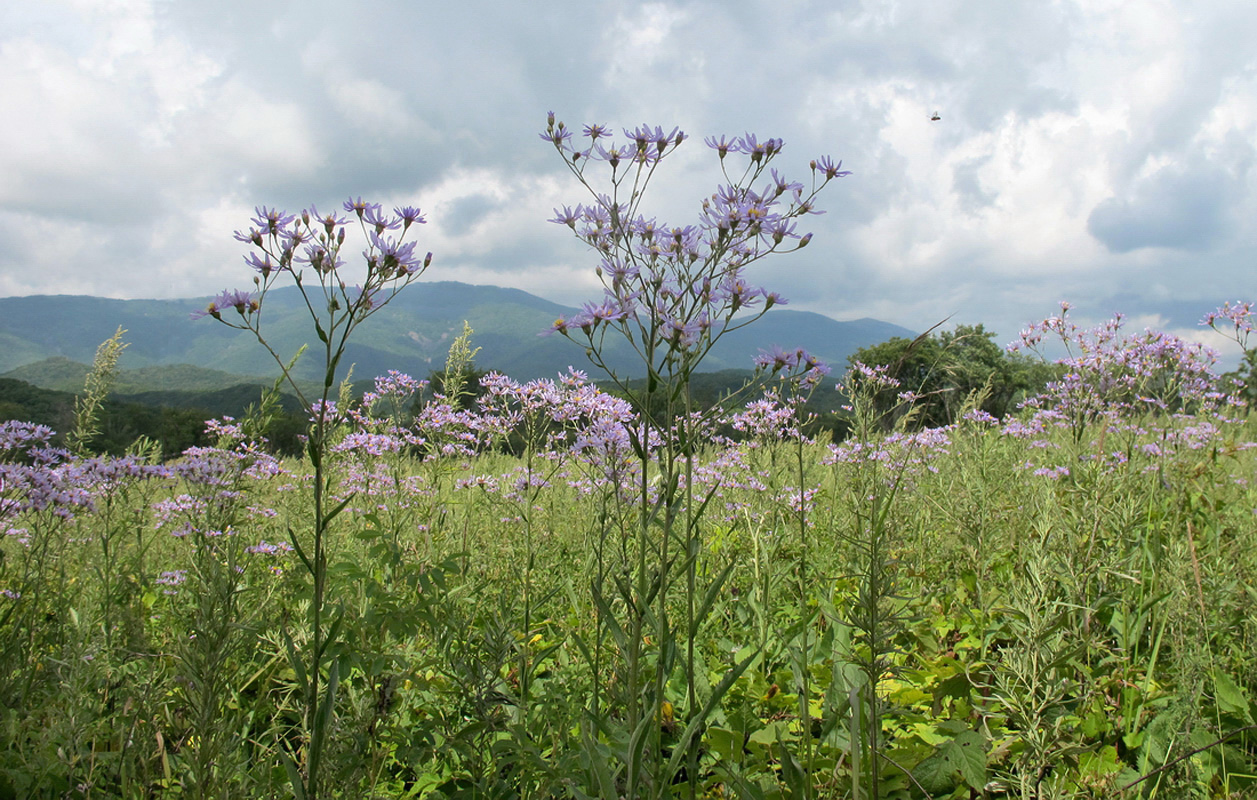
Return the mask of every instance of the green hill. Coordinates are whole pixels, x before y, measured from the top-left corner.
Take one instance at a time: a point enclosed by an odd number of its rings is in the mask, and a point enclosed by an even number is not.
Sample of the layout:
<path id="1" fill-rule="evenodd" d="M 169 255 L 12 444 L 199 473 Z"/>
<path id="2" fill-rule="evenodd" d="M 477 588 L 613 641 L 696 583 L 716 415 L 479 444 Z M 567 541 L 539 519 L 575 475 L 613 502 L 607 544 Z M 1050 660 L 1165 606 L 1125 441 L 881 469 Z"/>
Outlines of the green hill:
<path id="1" fill-rule="evenodd" d="M 252 380 L 272 381 L 280 373 L 276 363 L 248 332 L 235 331 L 208 318 L 192 321 L 189 313 L 204 307 L 208 299 L 126 300 L 72 296 L 0 297 L 0 372 L 43 386 L 77 391 L 98 345 L 120 326 L 126 329 L 118 391 L 210 390 Z M 461 332 L 464 320 L 475 330 L 473 345 L 482 348 L 475 362 L 480 369 L 502 371 L 520 380 L 555 375 L 570 366 L 588 367 L 582 348 L 560 336 L 541 337 L 557 316 L 572 314 L 575 310 L 519 290 L 436 281 L 412 285 L 357 329 L 342 363 L 341 375 L 353 363 L 355 378 L 373 377 L 394 368 L 421 377 L 442 366 L 450 344 Z M 758 349 L 801 346 L 837 367 L 861 347 L 913 333 L 898 326 L 872 320 L 839 322 L 819 314 L 776 308 L 756 324 L 728 334 L 704 362 L 704 371 L 749 368 Z M 305 304 L 294 286 L 270 292 L 263 310 L 264 335 L 276 352 L 287 359 L 304 344 L 316 344 Z M 606 354 L 613 368 L 626 377 L 642 373 L 635 356 L 624 343 L 615 343 Z M 321 367 L 311 349 L 295 368 L 302 380 L 321 382 Z"/>

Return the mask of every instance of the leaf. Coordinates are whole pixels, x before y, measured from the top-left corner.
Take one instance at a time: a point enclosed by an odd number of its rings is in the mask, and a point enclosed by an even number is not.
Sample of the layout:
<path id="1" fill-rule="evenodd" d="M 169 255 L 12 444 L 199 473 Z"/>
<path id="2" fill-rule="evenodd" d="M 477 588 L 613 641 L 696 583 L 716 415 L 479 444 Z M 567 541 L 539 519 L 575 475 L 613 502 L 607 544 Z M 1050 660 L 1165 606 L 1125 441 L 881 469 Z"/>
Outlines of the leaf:
<path id="1" fill-rule="evenodd" d="M 1251 724 L 1253 720 L 1250 708 L 1250 703 L 1242 688 L 1237 685 L 1226 672 L 1215 668 L 1212 672 L 1214 681 L 1215 697 L 1219 710 L 1225 713 L 1234 714 L 1244 721 Z"/>
<path id="2" fill-rule="evenodd" d="M 308 699 L 310 694 L 310 686 L 304 664 L 286 628 L 282 628 L 281 631 L 289 663 L 301 688 L 303 697 Z"/>
<path id="3" fill-rule="evenodd" d="M 355 497 L 357 493 L 351 493 L 323 517 L 322 525 L 325 530 L 333 519 L 340 514 Z"/>
<path id="4" fill-rule="evenodd" d="M 985 739 L 975 731 L 966 731 L 955 738 L 937 746 L 934 753 L 919 764 L 912 772 L 912 776 L 931 794 L 950 792 L 958 785 L 958 778 L 972 789 L 981 790 L 987 782 Z"/>
<path id="5" fill-rule="evenodd" d="M 723 728 L 712 726 L 705 731 L 704 742 L 707 747 L 723 761 L 732 761 L 741 755 L 744 744 L 744 737 L 739 733 Z"/>
<path id="6" fill-rule="evenodd" d="M 734 562 L 730 562 L 712 582 L 707 588 L 700 604 L 692 620 L 690 634 L 691 638 L 696 638 L 702 623 L 706 621 L 714 604 L 734 566 Z"/>
<path id="7" fill-rule="evenodd" d="M 305 788 L 298 768 L 296 764 L 289 754 L 281 747 L 279 750 L 282 761 L 290 783 L 295 800 L 305 800 L 306 796 Z"/>
<path id="8" fill-rule="evenodd" d="M 980 790 L 987 784 L 987 763 L 984 738 L 978 733 L 973 731 L 967 731 L 943 748 L 949 758 L 958 764 L 960 773 L 970 788 Z"/>
<path id="9" fill-rule="evenodd" d="M 778 728 L 776 732 L 776 742 L 778 746 L 779 760 L 782 776 L 786 785 L 790 789 L 793 796 L 798 797 L 807 797 L 809 793 L 805 773 L 801 764 L 791 752 L 783 738 L 782 730 Z"/>
<path id="10" fill-rule="evenodd" d="M 314 728 L 311 738 L 309 761 L 311 774 L 316 775 L 328 732 L 332 725 L 335 709 L 335 700 L 339 679 L 339 659 L 333 659 L 330 663 L 324 698 L 322 703 L 314 720 Z"/>
<path id="11" fill-rule="evenodd" d="M 606 625 L 616 644 L 621 650 L 628 646 L 628 637 L 616 619 L 613 611 L 602 594 L 600 587 L 593 585 L 590 590 L 601 620 Z"/>
<path id="12" fill-rule="evenodd" d="M 757 651 L 728 670 L 707 699 L 700 712 L 691 718 L 674 751 L 668 769 L 670 774 L 675 774 L 680 767 L 692 740 L 701 729 L 714 710 L 731 687 L 745 671 L 758 655 Z"/>

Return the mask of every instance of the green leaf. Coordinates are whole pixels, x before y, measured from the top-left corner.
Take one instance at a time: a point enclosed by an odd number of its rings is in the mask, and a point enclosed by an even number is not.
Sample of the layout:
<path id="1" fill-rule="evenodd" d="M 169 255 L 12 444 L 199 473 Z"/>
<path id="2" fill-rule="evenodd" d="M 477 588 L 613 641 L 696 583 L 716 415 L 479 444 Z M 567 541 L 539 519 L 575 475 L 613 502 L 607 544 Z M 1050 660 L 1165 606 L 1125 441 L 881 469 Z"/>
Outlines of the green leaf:
<path id="1" fill-rule="evenodd" d="M 335 710 L 335 699 L 338 687 L 339 677 L 339 659 L 333 659 L 330 663 L 328 677 L 323 701 L 314 720 L 314 729 L 312 733 L 309 757 L 310 771 L 312 775 L 317 773 L 327 735 L 332 726 Z"/>
<path id="2" fill-rule="evenodd" d="M 1250 703 L 1242 688 L 1235 683 L 1226 672 L 1215 668 L 1212 672 L 1214 683 L 1215 697 L 1219 710 L 1225 713 L 1234 714 L 1244 721 L 1251 724 L 1253 720 L 1250 707 Z"/>
<path id="3" fill-rule="evenodd" d="M 703 622 L 707 620 L 711 610 L 734 566 L 734 562 L 730 562 L 712 582 L 707 588 L 691 624 L 690 637 L 696 637 Z"/>
<path id="4" fill-rule="evenodd" d="M 949 792 L 957 786 L 959 779 L 972 789 L 981 790 L 987 781 L 985 742 L 981 735 L 973 731 L 966 731 L 955 738 L 937 746 L 934 753 L 919 764 L 912 772 L 913 777 L 929 792 L 933 794 Z"/>
<path id="5" fill-rule="evenodd" d="M 597 585 L 592 585 L 591 590 L 592 596 L 599 613 L 601 621 L 605 623 L 617 646 L 622 650 L 628 647 L 628 637 L 615 617 L 612 609 Z"/>
<path id="6" fill-rule="evenodd" d="M 292 668 L 297 681 L 300 685 L 303 697 L 308 699 L 310 694 L 310 686 L 305 666 L 286 628 L 281 630 L 290 667 Z"/>
<path id="7" fill-rule="evenodd" d="M 970 788 L 980 790 L 987 784 L 987 758 L 984 738 L 978 732 L 968 731 L 959 736 L 944 748 L 948 758 L 958 764 L 960 773 Z"/>
<path id="8" fill-rule="evenodd" d="M 669 766 L 669 774 L 675 775 L 679 769 L 691 742 L 703 727 L 705 723 L 730 688 L 746 670 L 759 654 L 753 653 L 728 670 L 707 699 L 700 712 L 690 719 L 672 754 Z"/>
<path id="9" fill-rule="evenodd" d="M 801 764 L 791 752 L 783 738 L 782 730 L 778 728 L 776 732 L 776 742 L 778 746 L 778 759 L 781 766 L 781 773 L 785 783 L 794 797 L 807 797 L 809 793 L 805 773 Z"/>
<path id="10" fill-rule="evenodd" d="M 334 508 L 325 515 L 322 522 L 323 528 L 326 529 L 333 519 L 341 513 L 354 498 L 357 493 L 351 493 Z"/>
<path id="11" fill-rule="evenodd" d="M 281 758 L 290 783 L 295 800 L 305 800 L 306 796 L 305 788 L 298 768 L 296 764 L 289 754 L 281 746 L 280 751 Z"/>

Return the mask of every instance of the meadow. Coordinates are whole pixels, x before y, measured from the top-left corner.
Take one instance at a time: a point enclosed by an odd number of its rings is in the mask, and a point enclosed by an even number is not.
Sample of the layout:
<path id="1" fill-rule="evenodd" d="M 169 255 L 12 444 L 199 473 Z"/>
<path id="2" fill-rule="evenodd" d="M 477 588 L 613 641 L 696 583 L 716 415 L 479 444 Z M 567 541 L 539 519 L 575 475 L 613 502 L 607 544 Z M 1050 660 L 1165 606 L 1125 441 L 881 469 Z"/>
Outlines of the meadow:
<path id="1" fill-rule="evenodd" d="M 257 209 L 253 227 L 235 234 L 249 248 L 255 291 L 225 291 L 198 314 L 250 333 L 274 357 L 281 379 L 245 417 L 209 422 L 216 443 L 164 462 L 155 443 L 139 440 L 124 457 L 94 454 L 95 424 L 122 346 L 117 336 L 102 345 L 65 437 L 30 422 L 0 423 L 0 797 L 133 798 L 1067 798 L 1252 796 L 1257 779 L 1254 444 L 1250 382 L 1218 379 L 1209 350 L 1157 331 L 1126 332 L 1121 320 L 1079 329 L 1063 310 L 1025 330 L 1020 347 L 1063 351 L 1049 383 L 1001 419 L 983 409 L 990 385 L 924 412 L 938 390 L 896 379 L 888 365 L 854 363 L 840 383 L 847 402 L 842 426 L 821 425 L 806 401 L 833 377 L 807 352 L 771 348 L 757 357 L 759 395 L 735 394 L 710 407 L 691 392 L 703 358 L 724 334 L 751 324 L 782 298 L 746 283 L 744 267 L 766 256 L 802 249 L 812 237 L 794 232 L 827 184 L 848 174 L 828 157 L 812 161 L 810 189 L 769 169 L 781 140 L 708 139 L 729 182 L 703 203 L 699 225 L 670 228 L 639 212 L 647 182 L 685 134 L 641 127 L 615 147 L 603 126 L 586 126 L 584 147 L 552 114 L 543 135 L 595 200 L 555 215 L 597 254 L 607 295 L 551 329 L 576 342 L 617 393 L 604 392 L 579 371 L 522 384 L 496 372 L 475 381 L 472 331 L 454 341 L 438 387 L 392 371 L 359 398 L 338 370 L 354 330 L 431 264 L 406 237 L 424 221 L 418 209 L 346 201 L 346 215 Z M 271 287 L 291 279 L 302 293 L 318 343 L 303 355 L 325 379 L 314 386 L 293 379 L 294 358 L 268 344 L 264 312 Z M 309 417 L 303 458 L 280 460 L 267 447 L 282 383 Z M 1247 348 L 1252 306 L 1223 306 L 1205 322 Z M 339 256 L 354 222 L 367 240 L 361 284 L 349 286 Z M 627 342 L 641 360 L 640 381 L 619 378 L 603 359 L 607 341 Z M 594 191 L 584 172 L 609 169 L 611 194 Z"/>
<path id="2" fill-rule="evenodd" d="M 1071 397 L 1051 393 L 1001 422 L 970 406 L 951 426 L 913 430 L 905 402 L 892 426 L 872 402 L 877 378 L 851 377 L 853 436 L 839 443 L 814 440 L 790 395 L 752 398 L 711 419 L 666 513 L 684 517 L 705 506 L 692 531 L 639 522 L 642 510 L 660 508 L 657 455 L 640 471 L 628 433 L 641 418 L 577 374 L 523 384 L 490 375 L 478 400 L 458 384 L 456 359 L 445 398 L 402 374 L 379 378 L 376 392 L 336 413 L 326 468 L 336 513 L 328 528 L 329 659 L 337 663 L 324 710 L 322 792 L 343 797 L 604 797 L 622 794 L 634 769 L 638 796 L 775 797 L 1244 797 L 1254 781 L 1254 514 L 1252 426 L 1244 409 L 1206 391 L 1191 398 L 1164 361 L 1158 384 L 1175 412 L 1109 395 L 1105 407 L 1069 414 Z M 263 407 L 250 419 L 214 423 L 219 442 L 161 466 L 144 457 L 84 458 L 47 446 L 51 431 L 18 423 L 3 424 L 5 525 L 0 685 L 6 710 L 1 791 L 12 797 L 281 797 L 293 794 L 284 762 L 301 769 L 312 745 L 303 717 L 312 586 L 296 529 L 309 524 L 310 464 L 266 454 Z M 1136 337 L 1108 353 L 1110 378 L 1128 369 Z"/>

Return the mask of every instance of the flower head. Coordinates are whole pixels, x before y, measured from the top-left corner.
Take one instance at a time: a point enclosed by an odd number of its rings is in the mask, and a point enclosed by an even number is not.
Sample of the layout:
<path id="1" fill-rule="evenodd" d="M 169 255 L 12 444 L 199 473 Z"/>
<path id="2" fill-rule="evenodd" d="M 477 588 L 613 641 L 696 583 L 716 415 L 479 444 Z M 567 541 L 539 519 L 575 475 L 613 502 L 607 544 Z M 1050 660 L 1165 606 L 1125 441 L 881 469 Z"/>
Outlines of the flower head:
<path id="1" fill-rule="evenodd" d="M 255 216 L 252 221 L 267 234 L 279 234 L 295 219 L 295 215 L 288 215 L 284 212 L 276 209 L 260 206 L 255 209 Z"/>
<path id="2" fill-rule="evenodd" d="M 811 163 L 812 170 L 822 172 L 827 180 L 850 175 L 850 171 L 841 170 L 842 163 L 841 160 L 835 164 L 830 156 L 823 156 Z"/>
<path id="3" fill-rule="evenodd" d="M 401 208 L 394 208 L 394 213 L 402 223 L 403 231 L 407 229 L 413 224 L 425 224 L 426 220 L 422 215 L 420 209 L 410 206 L 406 206 Z"/>

